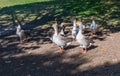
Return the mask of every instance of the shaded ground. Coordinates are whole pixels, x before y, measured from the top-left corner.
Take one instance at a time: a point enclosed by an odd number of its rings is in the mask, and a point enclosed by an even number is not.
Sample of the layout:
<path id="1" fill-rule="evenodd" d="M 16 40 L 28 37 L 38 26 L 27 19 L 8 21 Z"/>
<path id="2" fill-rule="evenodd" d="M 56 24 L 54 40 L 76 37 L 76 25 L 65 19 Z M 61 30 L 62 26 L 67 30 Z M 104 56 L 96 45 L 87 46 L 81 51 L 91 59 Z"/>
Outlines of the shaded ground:
<path id="1" fill-rule="evenodd" d="M 58 47 L 56 46 L 52 46 L 52 43 L 48 43 L 42 44 L 41 45 L 40 40 L 39 36 L 37 42 L 33 37 L 33 41 L 32 39 L 27 43 L 21 45 L 16 38 L 16 36 L 14 35 L 6 37 L 0 40 L 2 44 L 2 47 L 0 47 L 0 76 L 120 76 L 120 50 L 119 52 L 120 46 L 119 48 L 120 39 L 119 41 L 120 36 L 120 32 L 119 31 L 115 33 L 111 33 L 110 36 L 106 36 L 106 35 L 94 37 L 94 40 L 95 42 L 93 47 L 89 48 L 87 54 L 83 55 L 81 53 L 80 48 L 76 42 L 73 42 L 73 43 L 70 47 L 66 48 L 65 53 L 61 55 L 57 53 Z"/>

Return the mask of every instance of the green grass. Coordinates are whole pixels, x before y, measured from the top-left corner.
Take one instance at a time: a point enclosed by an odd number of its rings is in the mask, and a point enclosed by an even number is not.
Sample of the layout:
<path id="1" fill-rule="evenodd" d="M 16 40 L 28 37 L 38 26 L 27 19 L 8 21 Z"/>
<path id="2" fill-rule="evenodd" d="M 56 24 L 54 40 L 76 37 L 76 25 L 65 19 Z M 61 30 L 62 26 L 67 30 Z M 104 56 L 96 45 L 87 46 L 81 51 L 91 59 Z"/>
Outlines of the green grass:
<path id="1" fill-rule="evenodd" d="M 99 1 L 91 0 L 18 0 L 0 0 L 0 21 L 3 22 L 4 25 L 13 25 L 16 20 L 17 20 L 16 18 L 17 16 L 18 20 L 25 24 L 28 23 L 35 25 L 45 25 L 46 23 L 50 23 L 55 17 L 59 17 L 60 18 L 64 16 L 64 18 L 69 18 L 64 20 L 66 20 L 70 21 L 72 16 L 81 17 L 83 17 L 85 20 L 86 21 L 90 22 L 90 20 L 89 20 L 91 16 L 95 16 L 95 17 L 102 27 L 103 26 L 108 27 L 106 26 L 111 25 L 116 26 L 120 24 L 120 5 L 120 1 L 110 0 L 97 0 Z"/>
<path id="2" fill-rule="evenodd" d="M 12 6 L 16 5 L 27 4 L 37 2 L 42 2 L 51 1 L 49 0 L 0 0 L 0 8 Z"/>

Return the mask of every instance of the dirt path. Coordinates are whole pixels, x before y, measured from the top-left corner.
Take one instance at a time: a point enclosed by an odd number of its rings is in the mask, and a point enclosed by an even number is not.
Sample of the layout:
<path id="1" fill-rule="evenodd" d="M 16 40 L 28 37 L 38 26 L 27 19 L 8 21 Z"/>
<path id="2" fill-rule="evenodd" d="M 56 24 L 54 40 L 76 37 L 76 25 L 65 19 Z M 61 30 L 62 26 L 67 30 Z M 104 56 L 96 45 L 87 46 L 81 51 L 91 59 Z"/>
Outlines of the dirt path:
<path id="1" fill-rule="evenodd" d="M 52 43 L 45 44 L 41 44 L 38 42 L 32 41 L 28 43 L 22 45 L 18 44 L 14 38 L 15 37 L 8 37 L 11 38 L 8 42 L 6 37 L 6 41 L 4 41 L 4 45 L 5 43 L 9 46 L 5 46 L 1 48 L 0 53 L 0 76 L 120 76 L 120 32 L 116 32 L 118 33 L 113 33 L 109 35 L 111 36 L 104 36 L 94 39 L 95 42 L 93 47 L 89 49 L 87 53 L 84 55 L 83 56 L 80 52 L 80 48 L 76 42 L 73 42 L 73 44 L 65 50 L 64 54 L 59 54 L 57 53 L 58 47 L 56 46 L 52 46 Z M 9 43 L 13 41 L 15 42 L 11 43 Z"/>

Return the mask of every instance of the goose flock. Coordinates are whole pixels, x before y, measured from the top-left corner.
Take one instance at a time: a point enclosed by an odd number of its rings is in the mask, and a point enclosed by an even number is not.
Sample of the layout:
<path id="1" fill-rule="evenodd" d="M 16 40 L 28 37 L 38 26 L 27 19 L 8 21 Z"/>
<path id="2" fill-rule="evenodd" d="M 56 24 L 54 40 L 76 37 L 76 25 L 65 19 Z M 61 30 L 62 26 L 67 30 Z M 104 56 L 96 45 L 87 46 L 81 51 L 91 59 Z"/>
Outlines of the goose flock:
<path id="1" fill-rule="evenodd" d="M 84 54 L 86 53 L 88 48 L 92 45 L 93 42 L 90 37 L 86 36 L 84 33 L 85 30 L 86 32 L 86 27 L 83 23 L 83 20 L 82 19 L 78 19 L 74 18 L 72 24 L 71 35 L 71 39 L 70 37 L 66 37 L 65 34 L 65 28 L 67 23 L 63 22 L 62 23 L 58 23 L 58 19 L 56 17 L 55 20 L 53 24 L 52 25 L 53 30 L 54 28 L 54 32 L 51 38 L 50 39 L 51 41 L 59 47 L 59 51 L 57 52 L 62 53 L 64 52 L 64 48 L 67 47 L 72 44 L 72 41 L 76 41 L 82 50 L 81 49 L 83 55 Z M 18 24 L 16 28 L 17 29 L 16 32 L 17 35 L 20 39 L 20 43 L 22 43 L 28 39 L 28 33 L 29 35 L 28 31 L 24 30 L 22 30 L 20 25 Z M 91 35 L 95 35 L 97 27 L 97 23 L 96 25 L 94 17 L 91 17 L 91 23 L 89 29 L 91 31 Z"/>

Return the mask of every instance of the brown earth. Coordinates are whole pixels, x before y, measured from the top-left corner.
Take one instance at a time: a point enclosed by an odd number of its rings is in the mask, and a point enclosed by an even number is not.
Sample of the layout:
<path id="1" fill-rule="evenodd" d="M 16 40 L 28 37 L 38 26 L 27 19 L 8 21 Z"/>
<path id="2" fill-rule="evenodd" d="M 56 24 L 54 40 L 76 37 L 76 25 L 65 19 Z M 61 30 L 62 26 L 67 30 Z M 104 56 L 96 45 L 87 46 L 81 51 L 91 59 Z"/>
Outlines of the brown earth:
<path id="1" fill-rule="evenodd" d="M 82 53 L 81 55 L 81 50 L 78 44 L 74 41 L 71 46 L 70 46 L 66 48 L 64 53 L 63 54 L 59 54 L 57 51 L 59 48 L 55 45 L 56 46 L 51 46 L 54 44 L 49 42 L 44 42 L 43 40 L 38 37 L 39 38 L 34 38 L 34 40 L 30 39 L 28 43 L 20 44 L 19 43 L 15 35 L 9 36 L 1 39 L 0 56 L 0 76 L 120 76 L 120 32 L 115 32 L 117 33 L 110 33 L 109 37 L 105 35 L 101 36 L 94 37 L 94 41 L 95 41 L 94 45 L 90 48 L 89 48 L 87 53 L 83 55 Z M 43 44 L 41 44 L 41 40 Z"/>

